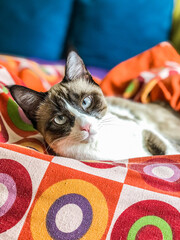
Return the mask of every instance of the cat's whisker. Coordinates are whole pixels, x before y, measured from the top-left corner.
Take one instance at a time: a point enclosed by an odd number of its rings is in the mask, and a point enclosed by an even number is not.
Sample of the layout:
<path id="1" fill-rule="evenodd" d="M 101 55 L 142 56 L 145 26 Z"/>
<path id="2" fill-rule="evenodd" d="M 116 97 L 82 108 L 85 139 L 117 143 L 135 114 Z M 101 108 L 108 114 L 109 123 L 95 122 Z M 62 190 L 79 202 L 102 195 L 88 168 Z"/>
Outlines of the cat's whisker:
<path id="1" fill-rule="evenodd" d="M 104 122 L 106 123 L 102 122 L 104 123 L 100 123 L 97 125 L 102 127 L 105 126 L 119 126 L 120 124 L 121 123 L 113 122 Z"/>
<path id="2" fill-rule="evenodd" d="M 45 151 L 49 152 L 47 151 L 51 149 L 49 145 L 45 148 Z"/>
<path id="3" fill-rule="evenodd" d="M 102 119 L 101 122 L 102 123 L 108 122 L 112 122 L 112 119 Z"/>
<path id="4" fill-rule="evenodd" d="M 51 143 L 50 144 L 51 147 L 56 145 L 57 144 L 64 144 L 64 140 L 66 143 L 67 144 L 71 144 L 75 142 L 78 142 L 82 140 L 82 137 L 80 135 L 76 134 L 71 134 L 71 135 L 63 137 L 61 137 L 55 140 Z"/>
<path id="5" fill-rule="evenodd" d="M 52 151 L 52 149 L 49 144 L 45 149 L 45 150 L 48 154 L 51 149 Z M 59 156 L 54 152 L 53 152 L 53 156 Z"/>
<path id="6" fill-rule="evenodd" d="M 100 124 L 98 127 L 99 132 L 103 127 L 117 127 L 121 125 L 117 123 L 117 124 L 112 123 L 114 124 L 110 123 L 112 124 L 109 123 L 107 124 Z"/>
<path id="7" fill-rule="evenodd" d="M 50 143 L 48 144 L 51 146 L 55 145 L 57 142 L 61 142 L 65 140 L 65 139 L 68 140 L 67 136 L 63 136 L 65 137 L 60 137 L 56 139 Z"/>
<path id="8" fill-rule="evenodd" d="M 72 139 L 75 141 L 81 141 L 85 139 L 81 136 L 82 135 L 77 134 L 76 133 L 73 137 L 72 135 Z"/>
<path id="9" fill-rule="evenodd" d="M 105 121 L 101 121 L 98 123 L 104 123 L 113 122 L 111 120 L 107 120 Z"/>

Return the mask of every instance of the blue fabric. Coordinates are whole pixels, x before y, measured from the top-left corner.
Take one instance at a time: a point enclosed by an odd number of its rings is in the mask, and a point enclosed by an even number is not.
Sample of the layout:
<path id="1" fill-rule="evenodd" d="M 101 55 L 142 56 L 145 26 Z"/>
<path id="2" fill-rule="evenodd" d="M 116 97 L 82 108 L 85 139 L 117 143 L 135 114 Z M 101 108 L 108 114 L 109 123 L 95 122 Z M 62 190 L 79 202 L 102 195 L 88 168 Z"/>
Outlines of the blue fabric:
<path id="1" fill-rule="evenodd" d="M 64 48 L 64 44 L 66 36 L 73 4 L 73 0 L 67 0 L 63 1 L 59 0 L 16 0 L 12 1 L 4 0 L 0 0 L 0 53 L 10 54 L 14 54 L 29 57 L 36 57 L 45 59 L 50 60 L 57 60 L 61 55 Z"/>
<path id="2" fill-rule="evenodd" d="M 141 52 L 159 43 L 159 42 L 168 40 L 172 22 L 173 0 L 94 0 L 76 0 L 76 5 L 74 17 L 72 22 L 70 42 L 78 51 L 81 56 L 85 61 L 86 64 L 110 69 L 120 62 L 140 53 Z"/>

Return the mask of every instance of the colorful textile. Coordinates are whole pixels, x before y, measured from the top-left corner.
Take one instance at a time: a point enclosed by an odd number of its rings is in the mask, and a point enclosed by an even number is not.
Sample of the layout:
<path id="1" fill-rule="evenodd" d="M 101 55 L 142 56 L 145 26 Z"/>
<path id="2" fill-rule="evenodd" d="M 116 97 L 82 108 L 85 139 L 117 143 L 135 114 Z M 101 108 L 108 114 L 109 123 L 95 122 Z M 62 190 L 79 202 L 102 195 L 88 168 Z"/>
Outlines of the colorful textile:
<path id="1" fill-rule="evenodd" d="M 162 42 L 162 43 L 132 58 L 126 61 L 121 63 L 111 70 L 106 76 L 100 85 L 105 95 L 109 96 L 113 95 L 117 95 L 128 99 L 132 99 L 136 101 L 140 101 L 144 103 L 157 101 L 159 100 L 168 102 L 171 106 L 173 108 L 178 111 L 180 110 L 180 55 L 176 51 L 170 44 L 166 42 Z"/>
<path id="2" fill-rule="evenodd" d="M 1 144 L 0 151 L 0 180 L 1 184 L 0 227 L 0 240 L 25 240 L 74 239 L 109 239 L 113 240 L 120 239 L 135 239 L 136 235 L 140 239 L 167 239 L 178 240 L 180 235 L 180 156 L 165 156 L 150 158 L 144 158 L 127 160 L 120 163 L 116 163 L 81 162 L 76 160 L 49 156 L 27 149 L 12 145 Z"/>
<path id="3" fill-rule="evenodd" d="M 92 240 L 112 240 L 155 239 L 159 240 L 163 239 L 178 240 L 180 235 L 180 155 L 168 156 L 158 156 L 129 159 L 114 162 L 108 161 L 79 161 L 47 154 L 46 147 L 40 135 L 33 129 L 31 124 L 22 111 L 14 102 L 5 86 L 14 83 L 25 85 L 34 89 L 45 91 L 52 85 L 62 79 L 64 69 L 62 65 L 40 65 L 29 60 L 4 56 L 0 56 L 1 61 L 0 74 L 0 240 L 7 240 L 71 240 L 81 239 Z M 147 68 L 137 72 L 129 80 L 115 68 L 106 77 L 102 83 L 103 90 L 108 93 L 107 85 L 111 86 L 115 83 L 113 77 L 117 74 L 125 79 L 121 94 L 129 93 L 126 87 L 133 82 L 133 87 L 138 85 L 141 71 L 145 71 L 158 75 L 157 70 L 162 66 L 169 74 L 170 65 L 162 65 L 163 60 L 156 68 L 155 72 L 146 64 Z M 176 54 L 170 45 L 164 44 L 154 48 L 164 49 L 165 53 L 169 51 Z M 117 81 L 115 86 L 120 90 L 121 83 Z M 138 68 L 140 56 L 134 62 Z M 151 59 L 153 48 L 149 52 L 149 59 Z M 165 59 L 178 63 L 175 59 Z M 156 59 L 155 54 L 151 65 Z M 113 93 L 111 87 L 108 92 Z M 173 62 L 173 68 L 177 69 Z M 153 100 L 148 97 L 148 101 Z M 131 58 L 130 64 L 132 66 Z"/>

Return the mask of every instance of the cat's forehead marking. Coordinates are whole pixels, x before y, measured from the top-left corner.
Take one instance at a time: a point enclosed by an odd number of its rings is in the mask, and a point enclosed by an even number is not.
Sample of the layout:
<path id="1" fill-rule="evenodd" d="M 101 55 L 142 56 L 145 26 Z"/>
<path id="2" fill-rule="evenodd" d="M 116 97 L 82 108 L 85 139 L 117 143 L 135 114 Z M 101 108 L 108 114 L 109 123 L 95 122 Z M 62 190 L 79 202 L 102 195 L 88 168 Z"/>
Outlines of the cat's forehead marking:
<path id="1" fill-rule="evenodd" d="M 65 102 L 65 106 L 68 111 L 75 116 L 77 116 L 77 117 L 83 114 L 81 113 L 75 108 L 64 99 L 62 100 Z"/>
<path id="2" fill-rule="evenodd" d="M 93 121 L 94 119 L 94 117 L 87 115 L 79 111 L 77 111 L 79 110 L 75 108 L 64 99 L 62 100 L 64 100 L 66 109 L 79 120 L 80 120 L 80 121 L 83 125 L 85 122 L 89 122 L 89 123 Z"/>
<path id="3" fill-rule="evenodd" d="M 61 86 L 65 87 L 65 91 L 73 90 L 74 92 L 79 93 L 83 91 L 83 92 L 85 91 L 86 92 L 99 91 L 99 86 L 98 88 L 95 84 L 91 84 L 86 80 L 82 78 L 79 78 L 74 81 L 70 81 L 66 86 L 62 84 L 64 83 L 62 82 Z"/>
<path id="4" fill-rule="evenodd" d="M 73 115 L 79 117 L 81 116 L 85 118 L 90 117 L 90 119 L 98 118 L 99 119 L 104 115 L 107 109 L 106 101 L 105 100 L 101 90 L 99 86 L 91 84 L 84 80 L 78 80 L 76 81 L 71 81 L 67 83 L 62 81 L 62 82 L 52 87 L 49 94 L 49 98 L 54 100 L 60 107 L 61 112 L 62 110 L 67 111 L 66 110 Z M 88 96 L 92 96 L 93 97 L 93 101 L 91 106 L 85 112 L 81 107 L 81 103 L 83 99 Z"/>

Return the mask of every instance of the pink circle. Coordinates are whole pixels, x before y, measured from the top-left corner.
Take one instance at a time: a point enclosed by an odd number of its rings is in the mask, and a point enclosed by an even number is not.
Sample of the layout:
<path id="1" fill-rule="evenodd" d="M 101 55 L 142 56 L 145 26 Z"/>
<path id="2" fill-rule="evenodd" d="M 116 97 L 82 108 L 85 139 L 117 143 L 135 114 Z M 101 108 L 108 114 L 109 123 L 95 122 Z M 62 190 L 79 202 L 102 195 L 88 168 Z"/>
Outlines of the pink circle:
<path id="1" fill-rule="evenodd" d="M 83 164 L 84 162 L 84 164 L 94 168 L 105 169 L 113 168 L 115 167 L 122 166 L 120 167 L 125 167 L 127 166 L 123 163 L 117 163 L 110 161 L 104 161 L 100 162 L 102 161 L 96 162 L 97 161 L 88 162 L 82 161 Z"/>
<path id="2" fill-rule="evenodd" d="M 13 205 L 9 208 L 9 204 L 5 209 L 4 208 L 3 214 L 0 218 L 0 233 L 2 233 L 13 227 L 15 225 L 21 220 L 29 206 L 30 202 L 32 198 L 32 183 L 31 178 L 28 171 L 27 170 L 23 165 L 19 163 L 14 160 L 8 159 L 0 159 L 0 173 L 5 174 L 7 175 L 1 175 L 2 181 L 8 188 L 8 199 L 10 206 L 14 201 Z M 9 209 L 7 212 L 7 207 Z M 1 206 L 4 207 L 4 204 Z M 10 176 L 11 178 L 8 177 Z"/>
<path id="3" fill-rule="evenodd" d="M 8 191 L 8 198 L 4 204 L 0 207 L 0 217 L 7 213 L 14 203 L 16 199 L 17 193 L 16 184 L 12 177 L 7 174 L 3 173 L 0 173 L 0 183 L 4 184 L 7 187 Z"/>
<path id="4" fill-rule="evenodd" d="M 20 107 L 18 107 L 18 111 L 21 119 L 22 119 L 22 121 L 28 124 L 32 125 L 31 121 L 27 118 L 23 111 Z"/>
<path id="5" fill-rule="evenodd" d="M 170 182 L 174 182 L 178 180 L 180 177 L 180 169 L 176 166 L 172 164 L 168 164 L 162 163 L 160 164 L 156 163 L 158 164 L 151 164 L 144 167 L 143 170 L 145 173 L 149 175 L 157 178 L 157 176 L 152 172 L 153 168 L 157 167 L 161 167 L 164 166 L 172 169 L 174 173 L 172 177 L 168 178 L 161 178 L 163 179 Z"/>
<path id="6" fill-rule="evenodd" d="M 0 142 L 3 142 L 4 143 L 8 141 L 9 139 L 9 137 L 7 131 L 1 118 L 0 116 Z"/>
<path id="7" fill-rule="evenodd" d="M 174 192 L 180 191 L 180 176 L 177 181 L 173 181 L 173 178 L 174 176 L 169 177 L 170 181 L 169 181 L 166 179 L 160 178 L 157 176 L 150 174 L 151 171 L 146 169 L 148 172 L 145 172 L 144 169 L 146 166 L 150 166 L 154 164 L 160 164 L 161 167 L 164 163 L 167 166 L 176 166 L 179 170 L 180 172 L 180 164 L 176 161 L 173 159 L 166 158 L 166 156 L 157 157 L 159 156 L 155 157 L 150 157 L 148 160 L 146 157 L 144 162 L 131 164 L 129 168 L 134 170 L 138 172 L 141 176 L 144 181 L 149 185 L 156 188 L 163 190 L 163 191 Z M 180 174 L 175 174 L 178 175 Z"/>
<path id="8" fill-rule="evenodd" d="M 178 74 L 178 71 L 174 70 L 170 70 L 169 73 L 170 76 Z"/>

